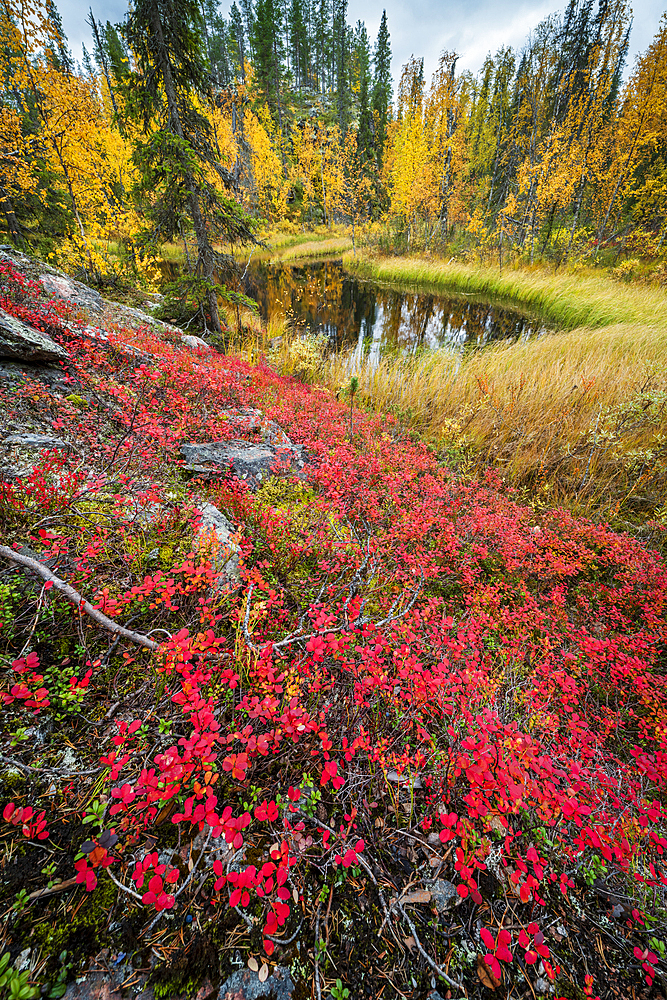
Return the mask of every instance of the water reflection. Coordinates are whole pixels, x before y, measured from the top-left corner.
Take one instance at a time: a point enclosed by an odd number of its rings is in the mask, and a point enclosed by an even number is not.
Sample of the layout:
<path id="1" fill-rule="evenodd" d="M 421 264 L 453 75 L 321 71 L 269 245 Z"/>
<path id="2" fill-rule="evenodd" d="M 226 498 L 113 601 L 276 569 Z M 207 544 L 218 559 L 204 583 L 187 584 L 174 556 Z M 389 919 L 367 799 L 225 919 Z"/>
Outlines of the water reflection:
<path id="1" fill-rule="evenodd" d="M 340 261 L 320 261 L 294 265 L 256 263 L 249 268 L 244 291 L 258 301 L 263 319 L 286 314 L 296 329 L 325 333 L 336 348 L 357 348 L 359 356 L 371 360 L 388 349 L 409 353 L 422 349 L 479 347 L 498 340 L 516 341 L 544 333 L 545 329 L 539 322 L 507 309 L 462 298 L 447 298 L 428 293 L 403 292 L 358 279 L 344 271 Z"/>

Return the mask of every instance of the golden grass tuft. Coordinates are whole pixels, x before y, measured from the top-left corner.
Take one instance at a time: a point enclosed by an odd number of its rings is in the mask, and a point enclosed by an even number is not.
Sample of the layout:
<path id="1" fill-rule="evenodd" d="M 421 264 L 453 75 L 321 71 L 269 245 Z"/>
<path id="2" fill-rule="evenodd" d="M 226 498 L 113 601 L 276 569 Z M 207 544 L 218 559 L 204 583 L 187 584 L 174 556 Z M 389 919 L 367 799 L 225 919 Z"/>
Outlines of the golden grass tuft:
<path id="1" fill-rule="evenodd" d="M 621 525 L 651 518 L 667 496 L 667 296 L 662 290 L 620 286 L 602 274 L 556 274 L 514 271 L 502 276 L 481 268 L 402 259 L 365 262 L 357 269 L 377 279 L 445 292 L 465 288 L 520 307 L 529 307 L 553 322 L 585 317 L 586 323 L 524 343 L 502 343 L 463 355 L 444 349 L 415 356 L 386 356 L 377 365 L 359 364 L 349 355 L 338 355 L 328 360 L 324 376 L 328 386 L 338 386 L 354 373 L 359 377 L 361 399 L 375 410 L 393 412 L 442 451 L 445 457 L 472 472 L 492 463 L 510 483 L 527 489 L 547 503 L 564 502 L 580 512 L 601 514 Z"/>
<path id="2" fill-rule="evenodd" d="M 289 247 L 278 255 L 271 258 L 274 263 L 342 254 L 351 249 L 353 243 L 349 237 L 343 236 L 322 240 L 302 242 Z"/>
<path id="3" fill-rule="evenodd" d="M 621 323 L 666 326 L 667 294 L 660 288 L 619 283 L 605 273 L 591 268 L 553 273 L 543 268 L 510 268 L 500 272 L 498 268 L 418 258 L 373 258 L 368 256 L 345 254 L 344 265 L 361 276 L 406 287 L 429 290 L 443 294 L 470 294 L 530 311 L 552 325 L 562 329 L 608 326 Z"/>

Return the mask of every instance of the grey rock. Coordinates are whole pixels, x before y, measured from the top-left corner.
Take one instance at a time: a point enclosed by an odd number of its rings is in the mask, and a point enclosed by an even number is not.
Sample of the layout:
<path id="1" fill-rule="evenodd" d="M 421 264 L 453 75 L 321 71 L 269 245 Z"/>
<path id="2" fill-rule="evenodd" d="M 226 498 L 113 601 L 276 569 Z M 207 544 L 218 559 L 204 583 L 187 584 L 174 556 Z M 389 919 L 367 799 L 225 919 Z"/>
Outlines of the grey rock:
<path id="1" fill-rule="evenodd" d="M 61 391 L 65 395 L 70 391 L 68 384 L 64 381 L 62 369 L 53 365 L 8 359 L 0 361 L 0 384 L 14 388 L 23 384 L 29 379 L 33 381 L 38 381 L 55 391 Z"/>
<path id="2" fill-rule="evenodd" d="M 213 504 L 205 503 L 197 508 L 201 518 L 194 542 L 195 549 L 199 550 L 203 545 L 211 545 L 213 550 L 213 566 L 220 577 L 215 589 L 219 589 L 227 583 L 235 587 L 240 583 L 239 563 L 240 548 L 233 538 L 235 528 L 224 515 Z"/>
<path id="3" fill-rule="evenodd" d="M 282 457 L 287 459 L 291 468 L 297 470 L 303 466 L 303 462 L 297 449 L 280 449 L 271 445 L 262 443 L 254 443 L 238 439 L 201 444 L 195 443 L 186 443 L 181 446 L 180 451 L 186 462 L 185 469 L 198 474 L 209 475 L 218 471 L 230 471 L 240 479 L 246 481 L 254 489 L 275 473 L 274 465 Z"/>
<path id="4" fill-rule="evenodd" d="M 420 774 L 412 776 L 406 772 L 403 772 L 400 776 L 396 770 L 391 769 L 387 773 L 387 780 L 392 783 L 400 785 L 404 785 L 410 788 L 420 790 L 424 787 Z"/>
<path id="5" fill-rule="evenodd" d="M 69 357 L 64 348 L 57 344 L 50 337 L 0 309 L 0 356 L 15 358 L 31 362 L 44 361 L 66 361 Z"/>
<path id="6" fill-rule="evenodd" d="M 449 880 L 437 879 L 429 888 L 438 913 L 444 913 L 453 906 L 459 905 L 462 901 L 454 885 Z"/>
<path id="7" fill-rule="evenodd" d="M 104 308 L 104 301 L 100 293 L 86 285 L 71 278 L 52 273 L 41 274 L 39 280 L 46 293 L 52 296 L 72 303 L 86 309 L 101 313 Z"/>
<path id="8" fill-rule="evenodd" d="M 0 443 L 3 447 L 41 448 L 59 448 L 66 449 L 72 447 L 69 443 L 59 438 L 48 435 L 40 434 L 11 434 L 6 437 Z"/>
<path id="9" fill-rule="evenodd" d="M 157 502 L 149 501 L 143 501 L 134 495 L 130 495 L 126 506 L 123 513 L 124 519 L 131 523 L 135 523 L 147 528 L 156 522 L 162 515 L 164 510 L 163 505 Z"/>
<path id="10" fill-rule="evenodd" d="M 203 338 L 193 335 L 181 334 L 181 342 L 185 345 L 191 348 L 202 348 L 211 351 L 211 347 Z"/>
<path id="11" fill-rule="evenodd" d="M 294 991 L 295 987 L 288 968 L 277 966 L 264 982 L 260 982 L 258 974 L 248 969 L 235 972 L 221 985 L 217 1000 L 255 1000 L 260 997 L 270 997 L 274 1000 L 290 1000 Z"/>

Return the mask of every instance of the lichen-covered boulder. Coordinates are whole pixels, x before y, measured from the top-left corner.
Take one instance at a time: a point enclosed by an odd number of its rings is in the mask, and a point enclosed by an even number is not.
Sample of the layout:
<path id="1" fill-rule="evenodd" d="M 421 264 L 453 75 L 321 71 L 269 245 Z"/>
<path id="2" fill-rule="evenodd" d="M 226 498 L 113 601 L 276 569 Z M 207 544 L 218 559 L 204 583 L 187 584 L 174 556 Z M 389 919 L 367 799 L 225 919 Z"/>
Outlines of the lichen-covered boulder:
<path id="1" fill-rule="evenodd" d="M 100 293 L 86 285 L 71 278 L 51 273 L 41 274 L 39 280 L 47 294 L 60 299 L 71 302 L 75 305 L 101 314 L 104 308 L 104 301 Z"/>
<path id="2" fill-rule="evenodd" d="M 203 476 L 230 472 L 238 478 L 247 482 L 252 489 L 256 489 L 266 479 L 280 471 L 299 471 L 304 467 L 300 446 L 279 447 L 263 442 L 256 443 L 237 439 L 204 443 L 184 443 L 179 450 L 186 461 L 185 470 Z"/>
<path id="3" fill-rule="evenodd" d="M 69 356 L 66 350 L 52 340 L 49 336 L 0 309 L 0 357 L 7 357 L 32 362 L 40 362 L 67 361 Z"/>

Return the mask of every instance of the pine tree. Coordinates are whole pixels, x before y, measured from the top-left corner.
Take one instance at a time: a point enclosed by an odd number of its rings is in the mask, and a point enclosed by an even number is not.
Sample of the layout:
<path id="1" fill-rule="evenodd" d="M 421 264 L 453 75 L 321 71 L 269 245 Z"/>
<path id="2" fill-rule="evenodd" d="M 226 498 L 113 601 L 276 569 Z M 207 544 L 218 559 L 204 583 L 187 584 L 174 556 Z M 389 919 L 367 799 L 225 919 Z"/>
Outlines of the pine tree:
<path id="1" fill-rule="evenodd" d="M 308 64 L 309 60 L 308 47 L 308 37 L 304 20 L 302 0 L 291 0 L 291 4 L 288 17 L 289 39 L 294 79 L 299 90 L 308 83 Z"/>
<path id="2" fill-rule="evenodd" d="M 383 151 L 387 136 L 387 127 L 392 93 L 391 72 L 391 52 L 387 22 L 386 10 L 383 11 L 374 54 L 374 75 L 372 101 L 372 106 L 376 120 L 375 143 L 376 155 L 380 168 L 382 164 Z"/>
<path id="3" fill-rule="evenodd" d="M 253 40 L 254 62 L 258 86 L 268 105 L 272 115 L 282 127 L 281 81 L 282 59 L 281 14 L 276 0 L 258 0 L 253 27 Z"/>
<path id="4" fill-rule="evenodd" d="M 317 0 L 318 5 L 315 17 L 316 80 L 317 88 L 320 92 L 325 92 L 327 88 L 331 86 L 331 78 L 328 71 L 329 63 L 329 56 L 331 45 L 331 31 L 328 13 L 329 9 L 329 0 Z"/>
<path id="5" fill-rule="evenodd" d="M 212 175 L 228 185 L 232 180 L 221 167 L 210 122 L 197 107 L 197 102 L 206 101 L 209 85 L 208 70 L 202 58 L 201 15 L 196 0 L 137 0 L 128 17 L 126 36 L 136 57 L 137 69 L 132 81 L 136 99 L 135 107 L 142 109 L 147 133 L 135 147 L 134 159 L 142 177 L 139 190 L 147 202 L 153 228 L 144 238 L 148 246 L 178 237 L 189 220 L 192 224 L 197 244 L 197 263 L 190 282 L 200 302 L 207 302 L 212 326 L 217 333 L 221 333 L 217 294 L 226 292 L 214 283 L 217 275 L 233 268 L 231 259 L 214 250 L 213 241 L 221 238 L 230 243 L 253 241 L 248 219 L 234 200 L 222 194 Z"/>
<path id="6" fill-rule="evenodd" d="M 246 60 L 245 35 L 243 20 L 238 6 L 234 3 L 230 10 L 230 29 L 232 38 L 236 46 L 237 51 L 241 82 L 245 84 L 246 77 L 245 58 Z"/>
<path id="7" fill-rule="evenodd" d="M 253 0 L 239 0 L 245 25 L 245 35 L 249 44 L 249 55 L 252 60 L 255 54 L 253 45 L 255 25 L 255 14 L 253 4 Z"/>
<path id="8" fill-rule="evenodd" d="M 46 0 L 46 10 L 49 21 L 52 27 L 55 45 L 47 50 L 47 58 L 56 69 L 71 76 L 75 71 L 74 61 L 68 45 L 62 22 L 61 16 L 53 0 Z"/>
<path id="9" fill-rule="evenodd" d="M 207 48 L 210 68 L 214 79 L 217 85 L 224 88 L 229 87 L 235 77 L 241 72 L 236 41 L 234 35 L 232 25 L 218 14 L 214 14 L 209 25 Z"/>

